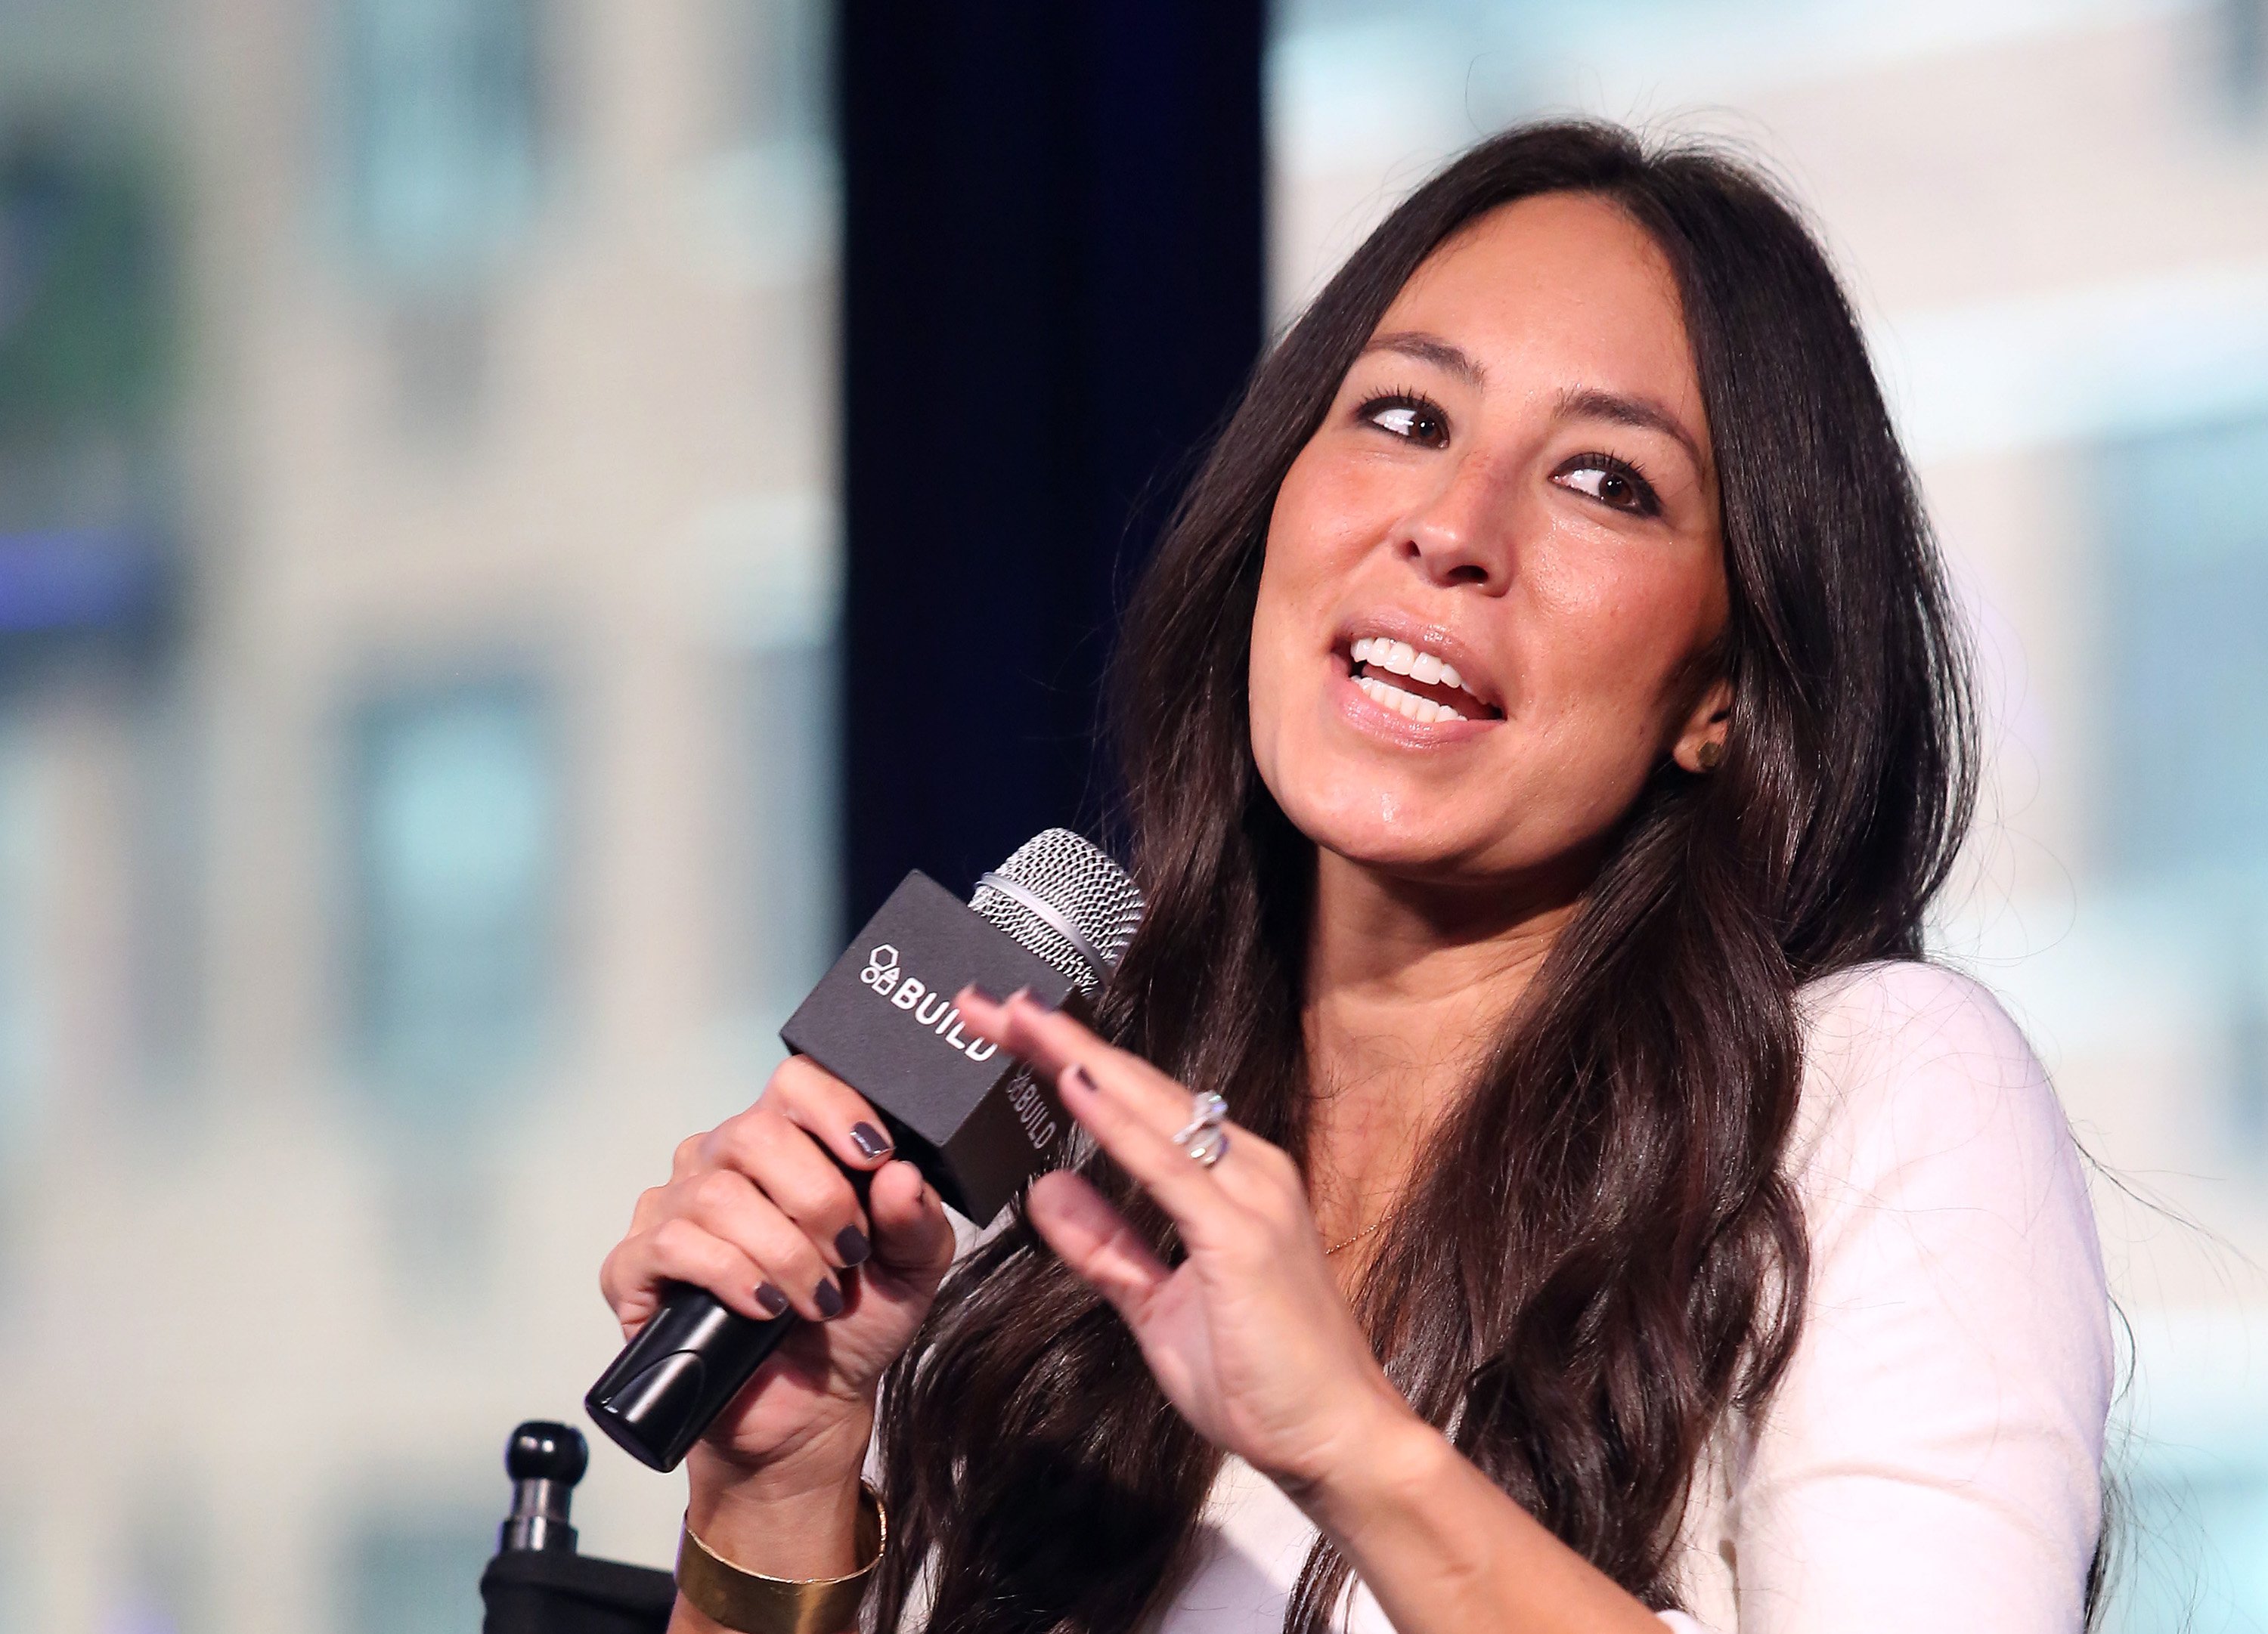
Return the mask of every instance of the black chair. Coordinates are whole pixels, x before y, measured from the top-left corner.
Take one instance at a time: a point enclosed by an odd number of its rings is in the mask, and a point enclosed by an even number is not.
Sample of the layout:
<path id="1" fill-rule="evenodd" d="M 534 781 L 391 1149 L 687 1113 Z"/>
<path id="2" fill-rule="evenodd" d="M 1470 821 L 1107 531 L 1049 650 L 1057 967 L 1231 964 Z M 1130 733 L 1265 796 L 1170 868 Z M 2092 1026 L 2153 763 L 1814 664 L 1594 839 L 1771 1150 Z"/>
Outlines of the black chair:
<path id="1" fill-rule="evenodd" d="M 671 1573 L 582 1556 L 577 1552 L 575 1528 L 569 1523 L 572 1490 L 587 1468 L 588 1446 L 578 1431 L 561 1424 L 531 1420 L 518 1426 L 507 1444 L 504 1464 L 513 1483 L 511 1511 L 502 1528 L 499 1549 L 481 1577 L 485 1634 L 664 1634 L 675 1597 Z"/>

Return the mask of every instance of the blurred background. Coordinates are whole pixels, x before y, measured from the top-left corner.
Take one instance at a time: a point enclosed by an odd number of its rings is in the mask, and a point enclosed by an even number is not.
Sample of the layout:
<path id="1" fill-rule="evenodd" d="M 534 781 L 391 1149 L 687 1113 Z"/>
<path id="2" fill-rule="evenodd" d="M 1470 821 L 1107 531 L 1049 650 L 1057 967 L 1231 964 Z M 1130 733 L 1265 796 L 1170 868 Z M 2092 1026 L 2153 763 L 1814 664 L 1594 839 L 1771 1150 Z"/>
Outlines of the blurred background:
<path id="1" fill-rule="evenodd" d="M 779 1053 L 773 1032 L 842 933 L 913 863 L 960 888 L 1035 828 L 1095 813 L 1092 692 L 1113 605 L 1195 447 L 1257 353 L 1375 219 L 1447 154 L 1523 116 L 1578 110 L 1730 140 L 1773 167 L 1814 216 L 1858 298 L 1984 654 L 1992 796 L 1939 945 L 2002 993 L 2040 1046 L 2095 1158 L 2107 1251 L 2130 1325 L 2118 1630 L 2268 1626 L 2268 1407 L 2258 1346 L 2268 1197 L 2268 3 L 2254 0 L 1351 0 L 895 8 L 791 0 L 0 0 L 0 1634 L 432 1634 L 474 1630 L 514 1421 L 568 1417 L 615 1344 L 594 1269 L 678 1137 L 747 1103 Z M 600 1445 L 577 1506 L 585 1551 L 664 1564 L 680 1490 Z"/>

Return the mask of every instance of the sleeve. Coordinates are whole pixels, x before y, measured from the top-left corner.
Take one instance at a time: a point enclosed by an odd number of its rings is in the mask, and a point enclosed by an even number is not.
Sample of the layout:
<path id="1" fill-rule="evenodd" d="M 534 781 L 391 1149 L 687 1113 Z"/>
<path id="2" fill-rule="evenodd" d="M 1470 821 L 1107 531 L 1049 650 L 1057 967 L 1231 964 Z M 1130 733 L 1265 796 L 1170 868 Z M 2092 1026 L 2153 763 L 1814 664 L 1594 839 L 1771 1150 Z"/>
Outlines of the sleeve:
<path id="1" fill-rule="evenodd" d="M 1740 1634 L 1824 1634 L 1916 1628 L 1948 1634 L 2070 1634 L 2082 1626 L 2084 1586 L 2100 1527 L 2101 1463 L 2113 1367 L 2106 1287 L 2082 1167 L 2056 1095 L 2020 1031 L 1984 989 L 1955 974 L 1917 964 L 1865 971 L 1816 1012 L 1797 1170 L 1813 1254 L 1804 1329 L 1788 1373 L 1732 1452 L 1728 1520 Z"/>

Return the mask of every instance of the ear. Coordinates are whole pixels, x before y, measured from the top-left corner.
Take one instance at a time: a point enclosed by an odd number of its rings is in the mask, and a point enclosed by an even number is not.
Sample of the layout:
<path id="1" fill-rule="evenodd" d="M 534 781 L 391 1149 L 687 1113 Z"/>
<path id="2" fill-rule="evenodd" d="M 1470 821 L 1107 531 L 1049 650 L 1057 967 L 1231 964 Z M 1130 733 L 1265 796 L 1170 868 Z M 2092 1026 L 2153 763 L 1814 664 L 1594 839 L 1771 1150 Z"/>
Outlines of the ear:
<path id="1" fill-rule="evenodd" d="M 1729 681 L 1720 678 L 1708 685 L 1687 718 L 1672 750 L 1672 758 L 1680 768 L 1690 774 L 1702 775 L 1714 769 L 1722 755 L 1728 727 L 1732 690 Z"/>

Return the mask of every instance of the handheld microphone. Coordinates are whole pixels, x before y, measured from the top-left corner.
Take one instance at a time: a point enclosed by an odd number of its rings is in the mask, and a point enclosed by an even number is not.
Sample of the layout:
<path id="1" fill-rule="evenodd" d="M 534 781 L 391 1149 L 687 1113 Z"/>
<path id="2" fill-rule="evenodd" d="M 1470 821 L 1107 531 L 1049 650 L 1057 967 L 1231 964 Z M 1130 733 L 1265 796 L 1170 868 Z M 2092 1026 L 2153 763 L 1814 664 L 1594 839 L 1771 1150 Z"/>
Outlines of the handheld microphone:
<path id="1" fill-rule="evenodd" d="M 951 997 L 969 983 L 999 995 L 1027 987 L 1039 1002 L 1083 1012 L 1130 942 L 1145 908 L 1140 894 L 1118 864 L 1074 832 L 1055 828 L 1035 836 L 980 883 L 968 905 L 917 870 L 899 886 L 782 1028 L 783 1041 L 856 1088 L 886 1121 L 899 1156 L 913 1162 L 947 1205 L 976 1222 L 990 1221 L 1027 1181 L 1058 1162 L 1071 1125 L 1052 1093 L 990 1042 L 964 1036 Z M 679 1284 L 585 1395 L 585 1409 L 598 1426 L 639 1461 L 660 1471 L 672 1469 L 800 1320 L 792 1312 L 762 1321 L 738 1314 L 703 1289 Z M 864 1200 L 867 1173 L 848 1169 Z"/>

